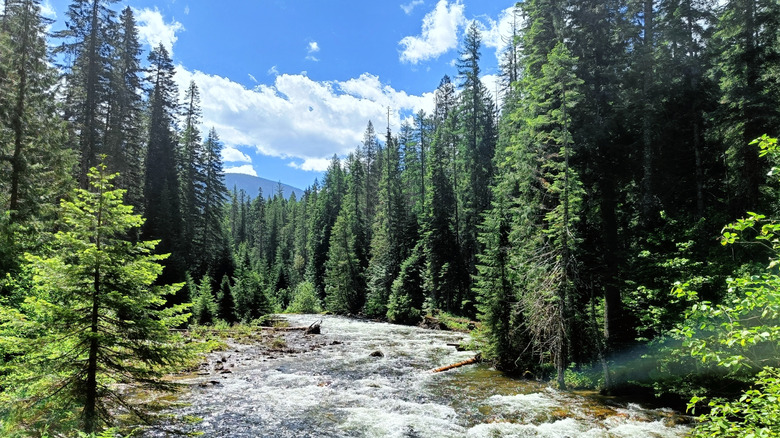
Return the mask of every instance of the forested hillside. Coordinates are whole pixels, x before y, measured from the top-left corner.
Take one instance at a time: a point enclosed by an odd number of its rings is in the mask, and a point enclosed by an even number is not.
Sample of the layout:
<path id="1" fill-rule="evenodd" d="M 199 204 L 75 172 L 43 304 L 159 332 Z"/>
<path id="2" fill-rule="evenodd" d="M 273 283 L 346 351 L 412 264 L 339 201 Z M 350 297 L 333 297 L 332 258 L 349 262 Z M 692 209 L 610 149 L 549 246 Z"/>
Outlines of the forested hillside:
<path id="1" fill-rule="evenodd" d="M 609 390 L 636 384 L 686 395 L 718 387 L 718 382 L 748 382 L 764 365 L 717 372 L 720 356 L 705 363 L 687 357 L 683 331 L 694 299 L 715 305 L 739 299 L 740 289 L 726 278 L 764 269 L 772 246 L 721 245 L 722 226 L 756 210 L 771 218 L 778 210 L 778 185 L 766 178 L 773 165 L 752 141 L 764 134 L 777 135 L 780 116 L 780 4 L 773 0 L 625 0 L 589 1 L 527 0 L 518 4 L 502 63 L 503 88 L 497 97 L 481 83 L 482 36 L 476 22 L 469 27 L 455 67 L 436 87 L 434 112 L 412 114 L 396 133 L 368 119 L 362 144 L 346 157 L 334 156 L 324 177 L 299 195 L 231 193 L 225 185 L 218 132 L 199 132 L 201 112 L 198 85 L 192 82 L 179 102 L 172 61 L 164 46 L 142 54 L 133 11 L 108 0 L 75 0 L 67 11 L 67 29 L 48 36 L 38 0 L 6 0 L 0 21 L 0 260 L 2 416 L 35 429 L 57 418 L 93 433 L 110 424 L 111 384 L 134 378 L 151 382 L 179 351 L 121 344 L 122 333 L 164 345 L 164 329 L 194 324 L 250 322 L 268 313 L 310 307 L 416 325 L 424 315 L 444 312 L 480 321 L 484 356 L 505 372 L 549 377 L 566 387 L 566 375 L 597 366 L 603 372 L 598 385 Z M 776 327 L 765 336 L 764 359 L 778 348 Z M 120 266 L 137 259 L 140 278 L 130 280 Z M 93 333 L 75 337 L 61 318 Z M 25 373 L 34 369 L 51 376 L 44 383 Z M 102 211 L 114 211 L 105 231 L 100 218 Z M 777 310 L 775 291 L 765 307 Z M 766 216 L 750 224 L 760 230 Z M 51 406 L 65 406 L 53 417 Z M 671 294 L 675 282 L 686 286 Z"/>

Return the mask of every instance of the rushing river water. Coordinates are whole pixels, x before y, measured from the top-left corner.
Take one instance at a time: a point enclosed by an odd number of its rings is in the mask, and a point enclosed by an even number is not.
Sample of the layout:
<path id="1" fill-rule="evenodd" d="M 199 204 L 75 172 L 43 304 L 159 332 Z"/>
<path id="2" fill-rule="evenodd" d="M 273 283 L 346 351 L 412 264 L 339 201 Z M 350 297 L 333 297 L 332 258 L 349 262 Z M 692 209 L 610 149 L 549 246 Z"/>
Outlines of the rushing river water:
<path id="1" fill-rule="evenodd" d="M 675 416 L 671 411 L 644 409 L 636 405 L 607 404 L 590 395 L 556 391 L 542 384 L 506 378 L 484 365 L 472 365 L 434 374 L 430 369 L 472 358 L 475 352 L 457 352 L 450 344 L 466 340 L 465 334 L 362 321 L 332 316 L 296 315 L 286 317 L 293 326 L 306 325 L 323 318 L 320 339 L 324 347 L 302 353 L 271 358 L 247 360 L 234 365 L 230 373 L 220 374 L 215 385 L 214 375 L 194 377 L 192 383 L 209 383 L 205 386 L 195 384 L 181 398 L 190 405 L 177 411 L 177 415 L 194 415 L 204 419 L 195 427 L 207 437 L 611 437 L 683 437 L 689 429 L 670 420 Z"/>

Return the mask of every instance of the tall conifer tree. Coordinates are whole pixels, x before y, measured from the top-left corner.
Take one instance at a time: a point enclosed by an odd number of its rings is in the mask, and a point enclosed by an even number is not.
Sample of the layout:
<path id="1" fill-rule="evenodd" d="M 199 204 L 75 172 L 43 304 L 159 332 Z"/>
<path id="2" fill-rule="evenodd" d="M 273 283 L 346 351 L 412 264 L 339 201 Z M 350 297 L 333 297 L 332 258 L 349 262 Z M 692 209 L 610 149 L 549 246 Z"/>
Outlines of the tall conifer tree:
<path id="1" fill-rule="evenodd" d="M 127 202 L 140 210 L 143 206 L 144 171 L 143 164 L 143 144 L 145 136 L 143 132 L 143 103 L 141 97 L 142 86 L 140 58 L 141 51 L 135 19 L 131 8 L 127 7 L 121 12 L 116 29 L 112 34 L 111 44 L 113 48 L 110 65 L 111 69 L 109 81 L 105 146 L 110 171 L 120 173 L 117 182 L 118 186 L 127 190 Z"/>
<path id="2" fill-rule="evenodd" d="M 61 202 L 62 221 L 53 241 L 55 252 L 48 256 L 27 256 L 35 271 L 36 293 L 19 312 L 12 311 L 1 327 L 4 338 L 9 331 L 23 343 L 23 354 L 14 357 L 3 375 L 4 400 L 11 400 L 10 412 L 15 424 L 41 430 L 46 425 L 69 432 L 76 428 L 92 434 L 112 424 L 117 406 L 132 407 L 128 412 L 147 422 L 151 416 L 144 407 L 132 402 L 116 388 L 118 383 L 138 388 L 170 389 L 172 385 L 162 380 L 163 375 L 181 364 L 187 354 L 176 336 L 169 330 L 187 321 L 187 304 L 160 310 L 167 298 L 183 285 L 151 286 L 162 272 L 159 262 L 168 256 L 152 254 L 157 241 L 130 242 L 125 240 L 131 229 L 143 225 L 143 219 L 121 201 L 125 191 L 114 189 L 104 165 L 90 171 L 90 190 L 77 189 L 72 200 Z"/>
<path id="3" fill-rule="evenodd" d="M 149 54 L 151 91 L 148 104 L 150 108 L 148 142 L 145 166 L 145 209 L 146 221 L 144 231 L 146 238 L 160 239 L 159 250 L 172 254 L 166 265 L 164 278 L 179 281 L 183 280 L 186 269 L 182 243 L 182 220 L 180 207 L 179 182 L 177 167 L 177 142 L 175 124 L 178 106 L 176 85 L 173 79 L 174 67 L 165 47 L 161 44 Z"/>
<path id="4" fill-rule="evenodd" d="M 65 41 L 56 49 L 74 63 L 69 66 L 66 75 L 67 91 L 65 99 L 68 110 L 67 117 L 73 121 L 75 130 L 78 134 L 80 168 L 78 174 L 82 188 L 87 188 L 87 175 L 90 168 L 96 165 L 100 155 L 108 152 L 105 146 L 106 109 L 109 95 L 111 47 L 111 31 L 115 26 L 114 20 L 115 12 L 108 7 L 117 0 L 75 0 L 70 5 L 66 14 L 68 23 L 65 29 L 54 34 Z"/>

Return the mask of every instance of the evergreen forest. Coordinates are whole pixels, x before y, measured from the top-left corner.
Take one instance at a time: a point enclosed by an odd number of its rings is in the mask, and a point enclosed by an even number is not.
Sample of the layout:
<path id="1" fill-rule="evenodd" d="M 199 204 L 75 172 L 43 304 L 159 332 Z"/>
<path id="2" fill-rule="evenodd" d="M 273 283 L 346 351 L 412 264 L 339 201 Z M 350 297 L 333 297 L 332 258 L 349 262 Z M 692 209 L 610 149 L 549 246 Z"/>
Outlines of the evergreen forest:
<path id="1" fill-rule="evenodd" d="M 347 156 L 333 156 L 326 174 L 297 197 L 274 193 L 249 193 L 225 187 L 219 133 L 202 131 L 199 85 L 191 83 L 180 100 L 170 56 L 163 45 L 143 54 L 132 9 L 118 10 L 116 0 L 72 0 L 65 29 L 48 35 L 39 0 L 5 0 L 0 25 L 0 434 L 44 436 L 48 426 L 97 433 L 112 425 L 116 410 L 135 412 L 115 389 L 120 382 L 165 390 L 164 376 L 192 354 L 173 330 L 193 325 L 252 323 L 270 313 L 326 311 L 412 325 L 442 314 L 478 322 L 473 333 L 485 359 L 507 374 L 544 378 L 563 388 L 582 384 L 613 393 L 640 391 L 690 400 L 689 408 L 708 414 L 694 433 L 703 436 L 778 436 L 777 398 L 780 394 L 780 278 L 777 273 L 780 194 L 775 165 L 780 159 L 775 140 L 780 126 L 780 3 L 776 0 L 526 0 L 516 5 L 513 35 L 506 35 L 501 91 L 488 90 L 481 81 L 482 36 L 476 23 L 468 27 L 454 70 L 435 85 L 435 111 L 416 113 L 395 132 L 367 119 L 363 141 Z"/>

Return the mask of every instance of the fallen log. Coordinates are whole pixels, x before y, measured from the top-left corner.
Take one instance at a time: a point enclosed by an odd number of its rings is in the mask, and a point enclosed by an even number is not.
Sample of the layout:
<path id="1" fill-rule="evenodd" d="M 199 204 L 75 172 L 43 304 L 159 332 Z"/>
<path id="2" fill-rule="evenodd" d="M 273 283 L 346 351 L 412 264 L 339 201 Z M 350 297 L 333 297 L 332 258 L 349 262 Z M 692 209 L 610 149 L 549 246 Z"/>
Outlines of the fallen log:
<path id="1" fill-rule="evenodd" d="M 431 370 L 431 372 L 436 373 L 446 371 L 455 368 L 480 362 L 481 360 L 481 354 L 478 354 L 472 358 L 453 364 L 452 364 Z"/>
<path id="2" fill-rule="evenodd" d="M 322 321 L 322 319 L 308 326 L 282 327 L 262 327 L 262 330 L 279 331 L 305 331 L 306 334 L 320 334 L 320 328 Z"/>
<path id="3" fill-rule="evenodd" d="M 448 343 L 445 345 L 452 347 L 453 347 L 457 350 L 455 351 L 466 351 L 466 349 L 462 344 L 456 343 Z"/>

